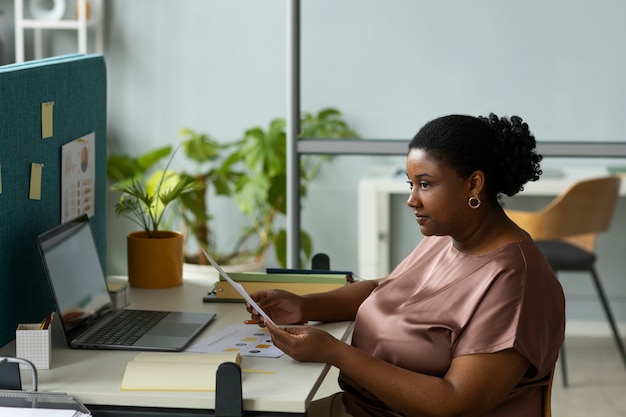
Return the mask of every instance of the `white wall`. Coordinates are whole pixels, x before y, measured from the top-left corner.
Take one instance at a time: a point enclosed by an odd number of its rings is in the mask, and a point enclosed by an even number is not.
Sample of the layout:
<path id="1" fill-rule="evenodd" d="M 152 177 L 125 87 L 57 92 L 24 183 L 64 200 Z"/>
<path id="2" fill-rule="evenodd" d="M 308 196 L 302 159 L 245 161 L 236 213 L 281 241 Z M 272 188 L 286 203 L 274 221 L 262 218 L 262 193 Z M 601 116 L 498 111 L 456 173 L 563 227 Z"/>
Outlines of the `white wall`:
<path id="1" fill-rule="evenodd" d="M 12 62 L 13 62 L 14 39 L 13 32 L 13 2 L 8 0 L 0 0 L 0 66 Z"/>
<path id="2" fill-rule="evenodd" d="M 302 0 L 301 56 L 302 68 L 302 109 L 311 112 L 330 105 L 340 108 L 352 126 L 366 138 L 409 139 L 425 121 L 447 113 L 522 115 L 539 140 L 624 141 L 621 119 L 626 103 L 626 58 L 622 45 L 626 30 L 621 20 L 626 13 L 626 3 L 621 0 L 530 0 L 523 2 L 506 0 L 444 1 L 412 0 Z M 136 153 L 158 144 L 175 143 L 178 130 L 184 126 L 205 131 L 225 141 L 235 139 L 247 128 L 286 114 L 286 1 L 273 0 L 107 0 L 106 56 L 109 78 L 109 151 Z M 403 167 L 403 157 L 342 156 L 327 166 L 311 189 L 302 214 L 303 226 L 314 235 L 315 250 L 330 253 L 333 267 L 348 269 L 356 268 L 357 183 L 373 165 L 384 164 Z M 109 273 L 125 272 L 124 223 L 109 213 Z M 626 262 L 618 256 L 609 269 L 617 273 L 606 277 L 621 320 L 626 320 L 626 290 L 618 273 L 626 268 Z M 231 217 L 232 205 L 221 201 L 217 229 L 220 241 L 229 242 L 241 219 Z M 417 228 L 400 226 L 392 259 L 399 259 L 419 237 Z M 401 200 L 393 212 L 401 222 L 411 218 Z M 594 298 L 593 290 L 584 290 L 581 305 Z M 63 42 L 54 42 L 55 52 L 60 53 Z M 619 234 L 612 247 L 621 243 Z"/>

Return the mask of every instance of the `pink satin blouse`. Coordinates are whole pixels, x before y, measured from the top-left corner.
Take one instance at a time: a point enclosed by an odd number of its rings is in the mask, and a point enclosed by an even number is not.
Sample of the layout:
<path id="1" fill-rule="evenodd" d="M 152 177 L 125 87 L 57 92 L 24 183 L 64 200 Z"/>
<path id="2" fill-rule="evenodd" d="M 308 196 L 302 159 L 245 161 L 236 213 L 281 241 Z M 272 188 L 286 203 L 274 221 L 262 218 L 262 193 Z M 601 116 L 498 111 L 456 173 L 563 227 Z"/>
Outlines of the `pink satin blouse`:
<path id="1" fill-rule="evenodd" d="M 357 314 L 352 342 L 354 346 L 383 360 L 416 372 L 443 377 L 455 356 L 496 352 L 513 347 L 530 361 L 531 369 L 514 390 L 488 416 L 526 417 L 541 416 L 542 391 L 554 366 L 564 337 L 565 319 L 565 303 L 562 289 L 543 256 L 532 242 L 519 242 L 506 245 L 489 254 L 476 256 L 463 254 L 452 246 L 452 238 L 447 237 L 426 237 L 392 272 L 389 279 L 379 286 L 362 304 Z M 354 416 L 401 416 L 342 373 L 338 381 L 345 391 L 344 400 L 348 411 Z"/>

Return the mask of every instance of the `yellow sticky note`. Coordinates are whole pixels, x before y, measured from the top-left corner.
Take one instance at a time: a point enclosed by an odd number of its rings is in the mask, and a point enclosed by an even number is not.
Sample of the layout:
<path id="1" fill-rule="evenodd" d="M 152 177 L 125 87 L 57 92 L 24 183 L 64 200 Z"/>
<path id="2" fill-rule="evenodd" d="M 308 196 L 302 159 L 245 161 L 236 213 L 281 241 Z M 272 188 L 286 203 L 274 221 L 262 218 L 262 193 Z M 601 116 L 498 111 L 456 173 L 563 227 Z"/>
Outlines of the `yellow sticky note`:
<path id="1" fill-rule="evenodd" d="M 43 164 L 37 163 L 32 163 L 31 168 L 30 187 L 29 198 L 32 200 L 41 200 L 41 181 Z"/>
<path id="2" fill-rule="evenodd" d="M 42 139 L 49 138 L 53 136 L 53 112 L 54 102 L 45 102 L 41 104 L 41 111 L 42 133 Z"/>

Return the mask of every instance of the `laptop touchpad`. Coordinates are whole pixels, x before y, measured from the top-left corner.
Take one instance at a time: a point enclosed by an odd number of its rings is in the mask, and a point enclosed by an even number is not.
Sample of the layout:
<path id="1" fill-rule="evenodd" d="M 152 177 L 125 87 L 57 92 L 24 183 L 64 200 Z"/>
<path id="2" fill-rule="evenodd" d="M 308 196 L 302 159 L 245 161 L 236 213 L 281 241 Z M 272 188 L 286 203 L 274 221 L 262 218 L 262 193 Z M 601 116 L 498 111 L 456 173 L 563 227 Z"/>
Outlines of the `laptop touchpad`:
<path id="1" fill-rule="evenodd" d="M 148 333 L 149 335 L 162 336 L 175 336 L 186 337 L 191 335 L 198 330 L 198 325 L 194 323 L 175 323 L 164 321 L 154 326 Z"/>

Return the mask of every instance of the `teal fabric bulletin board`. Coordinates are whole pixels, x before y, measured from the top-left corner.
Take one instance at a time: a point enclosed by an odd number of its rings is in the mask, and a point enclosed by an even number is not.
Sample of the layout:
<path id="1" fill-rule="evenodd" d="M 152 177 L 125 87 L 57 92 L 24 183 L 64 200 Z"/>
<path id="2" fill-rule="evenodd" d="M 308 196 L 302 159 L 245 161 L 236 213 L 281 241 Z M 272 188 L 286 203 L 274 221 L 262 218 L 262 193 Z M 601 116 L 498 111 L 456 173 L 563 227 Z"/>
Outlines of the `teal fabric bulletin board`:
<path id="1" fill-rule="evenodd" d="M 54 308 L 36 242 L 37 235 L 61 223 L 61 190 L 62 146 L 93 132 L 95 136 L 95 155 L 88 156 L 95 165 L 95 182 L 91 222 L 102 265 L 106 265 L 106 69 L 103 56 L 75 54 L 0 67 L 0 347 L 15 338 L 15 331 L 19 323 L 39 322 Z"/>

